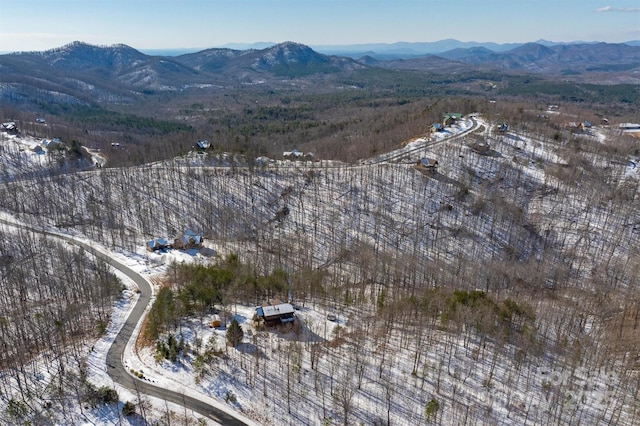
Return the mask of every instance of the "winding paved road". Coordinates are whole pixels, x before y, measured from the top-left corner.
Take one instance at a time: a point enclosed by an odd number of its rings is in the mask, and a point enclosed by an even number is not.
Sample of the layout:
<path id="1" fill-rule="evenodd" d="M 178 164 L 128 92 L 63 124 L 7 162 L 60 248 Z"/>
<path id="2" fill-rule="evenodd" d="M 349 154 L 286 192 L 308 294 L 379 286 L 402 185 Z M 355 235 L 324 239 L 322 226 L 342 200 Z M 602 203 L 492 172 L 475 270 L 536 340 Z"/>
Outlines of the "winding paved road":
<path id="1" fill-rule="evenodd" d="M 85 243 L 73 241 L 72 242 L 93 253 L 99 258 L 126 275 L 134 281 L 140 290 L 140 296 L 125 323 L 112 344 L 107 354 L 107 371 L 110 377 L 117 383 L 126 388 L 184 406 L 223 425 L 246 425 L 246 423 L 228 413 L 195 398 L 157 386 L 131 376 L 126 369 L 122 361 L 125 349 L 151 298 L 152 292 L 149 282 L 141 275 L 125 265 L 110 257 L 93 249 Z"/>
<path id="2" fill-rule="evenodd" d="M 239 426 L 248 424 L 236 417 L 205 402 L 181 393 L 157 386 L 136 378 L 129 374 L 123 363 L 123 356 L 126 346 L 151 299 L 152 291 L 149 282 L 141 275 L 124 264 L 86 243 L 76 240 L 69 236 L 48 231 L 0 219 L 0 223 L 42 234 L 62 239 L 84 249 L 123 273 L 133 280 L 140 291 L 140 296 L 122 328 L 115 338 L 107 354 L 106 360 L 108 373 L 115 383 L 134 391 L 183 406 L 223 425 Z"/>
<path id="3" fill-rule="evenodd" d="M 164 388 L 157 386 L 136 378 L 129 374 L 123 363 L 123 357 L 126 346 L 151 299 L 152 291 L 149 282 L 141 275 L 121 262 L 85 243 L 66 235 L 45 230 L 0 219 L 0 223 L 38 233 L 63 239 L 84 249 L 123 273 L 135 282 L 140 291 L 140 296 L 122 328 L 112 343 L 106 357 L 107 367 L 107 372 L 114 382 L 128 389 L 183 406 L 223 425 L 249 425 L 233 415 L 195 398 Z M 427 143 L 413 149 L 368 163 L 375 164 L 403 158 L 426 147 Z M 435 142 L 435 144 L 463 137 L 477 129 L 477 121 L 472 117 L 473 124 L 471 128 L 445 139 Z"/>

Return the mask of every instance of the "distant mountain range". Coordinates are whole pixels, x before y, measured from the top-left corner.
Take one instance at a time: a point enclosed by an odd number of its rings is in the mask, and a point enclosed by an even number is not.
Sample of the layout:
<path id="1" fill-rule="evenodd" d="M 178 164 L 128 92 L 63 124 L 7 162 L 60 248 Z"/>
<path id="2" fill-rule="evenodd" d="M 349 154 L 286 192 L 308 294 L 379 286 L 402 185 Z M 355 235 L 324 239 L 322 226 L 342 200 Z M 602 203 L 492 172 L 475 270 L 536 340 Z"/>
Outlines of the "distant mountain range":
<path id="1" fill-rule="evenodd" d="M 497 72 L 521 72 L 551 75 L 605 74 L 607 82 L 622 81 L 640 82 L 640 45 L 599 43 L 579 44 L 530 43 L 521 45 L 483 45 L 474 46 L 453 40 L 446 40 L 436 43 L 398 43 L 386 46 L 394 52 L 452 48 L 436 55 L 432 54 L 383 60 L 379 55 L 368 54 L 356 57 L 323 54 L 303 44 L 287 42 L 260 49 L 247 49 L 215 48 L 174 56 L 147 55 L 126 45 L 96 46 L 78 42 L 43 52 L 28 52 L 0 55 L 0 100 L 15 102 L 28 102 L 34 98 L 65 103 L 91 104 L 96 102 L 117 103 L 135 102 L 138 97 L 157 92 L 177 92 L 194 88 L 246 87 L 250 85 L 291 86 L 290 80 L 304 80 L 308 83 L 330 84 L 328 79 L 333 77 L 336 87 L 343 85 L 344 79 L 357 70 L 381 68 L 400 71 L 407 70 L 444 73 L 481 70 L 491 70 Z M 358 45 L 370 49 L 380 45 Z"/>
<path id="2" fill-rule="evenodd" d="M 147 55 L 126 45 L 96 46 L 80 42 L 74 42 L 62 47 L 41 52 L 25 52 L 0 55 L 0 100 L 15 102 L 33 102 L 33 100 L 85 105 L 97 103 L 130 103 L 145 95 L 160 92 L 177 92 L 194 88 L 244 87 L 257 84 L 284 85 L 283 80 L 352 71 L 367 67 L 351 58 L 323 55 L 304 45 L 290 42 L 283 43 L 261 50 L 210 49 L 174 57 Z"/>
<path id="3" fill-rule="evenodd" d="M 469 41 L 465 42 L 453 39 L 447 39 L 431 42 L 407 42 L 385 43 L 371 43 L 340 45 L 310 45 L 310 47 L 321 54 L 347 56 L 357 59 L 366 56 L 381 60 L 398 59 L 407 59 L 430 54 L 439 54 L 456 49 L 484 48 L 496 52 L 504 52 L 530 43 L 502 43 Z M 259 42 L 255 43 L 230 43 L 221 47 L 238 50 L 257 49 L 264 49 L 277 44 L 273 42 Z M 546 46 L 596 44 L 600 42 L 575 41 L 571 42 L 555 42 L 542 39 L 532 43 Z M 640 46 L 640 40 L 619 43 L 634 46 Z M 180 53 L 192 53 L 193 49 L 189 52 L 183 51 Z"/>
<path id="4" fill-rule="evenodd" d="M 313 74 L 326 73 L 332 73 L 364 68 L 362 65 L 350 58 L 337 56 L 330 56 L 319 53 L 305 45 L 292 42 L 286 42 L 259 50 L 252 49 L 246 50 L 237 50 L 225 48 L 219 48 L 209 49 L 194 53 L 182 55 L 174 59 L 198 71 L 222 73 L 240 70 L 258 72 L 267 72 L 278 76 L 293 77 L 299 77 Z"/>
<path id="5" fill-rule="evenodd" d="M 496 52 L 484 47 L 456 48 L 439 54 L 410 59 L 384 60 L 375 60 L 368 56 L 366 63 L 371 66 L 378 66 L 395 69 L 411 69 L 418 70 L 436 66 L 440 69 L 454 68 L 463 64 L 480 68 L 488 69 L 514 71 L 523 71 L 551 75 L 573 75 L 589 72 L 605 72 L 640 71 L 640 46 L 621 44 L 595 43 L 591 44 L 557 44 L 549 46 L 537 43 L 528 43 L 506 51 Z"/>

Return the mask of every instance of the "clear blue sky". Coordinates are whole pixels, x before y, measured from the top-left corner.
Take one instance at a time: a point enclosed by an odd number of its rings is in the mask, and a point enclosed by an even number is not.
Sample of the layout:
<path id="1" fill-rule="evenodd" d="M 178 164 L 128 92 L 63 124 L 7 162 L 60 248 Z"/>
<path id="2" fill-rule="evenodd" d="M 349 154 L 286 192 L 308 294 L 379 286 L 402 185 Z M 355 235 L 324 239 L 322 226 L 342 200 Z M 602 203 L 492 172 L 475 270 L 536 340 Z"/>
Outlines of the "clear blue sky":
<path id="1" fill-rule="evenodd" d="M 463 41 L 525 42 L 543 39 L 554 41 L 595 41 L 618 42 L 640 39 L 640 0 L 340 0 L 48 0 L 0 0 L 0 52 L 42 50 L 61 46 L 75 40 L 104 45 L 123 43 L 139 49 L 218 47 L 227 43 L 238 43 L 295 41 L 309 45 L 338 45 L 364 43 L 422 42 L 453 38 Z"/>

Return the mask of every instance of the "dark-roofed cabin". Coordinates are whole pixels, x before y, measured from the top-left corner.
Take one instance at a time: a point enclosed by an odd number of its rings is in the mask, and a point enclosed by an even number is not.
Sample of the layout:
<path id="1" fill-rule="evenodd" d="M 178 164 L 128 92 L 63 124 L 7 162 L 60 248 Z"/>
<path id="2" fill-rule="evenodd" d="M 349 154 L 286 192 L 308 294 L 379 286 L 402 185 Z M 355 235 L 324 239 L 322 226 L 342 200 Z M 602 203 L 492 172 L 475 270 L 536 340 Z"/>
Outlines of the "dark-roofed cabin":
<path id="1" fill-rule="evenodd" d="M 258 319 L 264 322 L 265 325 L 272 326 L 284 323 L 293 322 L 295 319 L 294 309 L 292 305 L 288 303 L 283 303 L 281 304 L 256 307 L 255 312 Z"/>
<path id="2" fill-rule="evenodd" d="M 489 154 L 491 149 L 489 144 L 488 142 L 483 140 L 479 140 L 472 144 L 470 147 L 473 151 L 479 154 L 486 155 L 484 154 Z"/>

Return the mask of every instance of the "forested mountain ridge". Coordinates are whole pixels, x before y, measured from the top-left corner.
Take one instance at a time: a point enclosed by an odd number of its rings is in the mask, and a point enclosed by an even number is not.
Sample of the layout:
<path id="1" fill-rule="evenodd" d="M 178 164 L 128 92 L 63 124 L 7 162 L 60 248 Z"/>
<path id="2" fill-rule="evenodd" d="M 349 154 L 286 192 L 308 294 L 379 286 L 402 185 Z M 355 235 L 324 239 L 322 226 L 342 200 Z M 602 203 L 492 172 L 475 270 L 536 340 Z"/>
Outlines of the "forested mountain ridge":
<path id="1" fill-rule="evenodd" d="M 302 44 L 291 42 L 285 42 L 260 50 L 248 50 L 240 51 L 228 49 L 212 49 L 176 57 L 177 60 L 198 70 L 205 71 L 212 71 L 222 74 L 234 73 L 240 71 L 253 71 L 263 73 L 271 73 L 283 77 L 301 77 L 306 75 L 347 72 L 356 69 L 361 69 L 366 67 L 351 59 L 344 57 L 323 55 Z"/>
<path id="2" fill-rule="evenodd" d="M 548 46 L 537 43 L 528 43 L 509 50 L 496 52 L 483 47 L 458 48 L 440 53 L 404 59 L 366 61 L 367 64 L 393 69 L 404 69 L 425 70 L 434 69 L 432 64 L 438 63 L 436 70 L 452 72 L 474 66 L 484 70 L 521 73 L 529 73 L 548 76 L 560 76 L 577 81 L 606 81 L 602 74 L 616 77 L 617 82 L 639 82 L 636 75 L 640 67 L 640 47 L 625 44 L 601 43 L 556 45 Z"/>
<path id="3" fill-rule="evenodd" d="M 562 75 L 577 79 L 589 79 L 591 74 L 613 74 L 621 82 L 632 79 L 633 71 L 640 67 L 640 46 L 607 43 L 546 46 L 534 43 L 519 46 L 509 51 L 495 52 L 482 48 L 455 49 L 437 55 L 450 63 L 428 57 L 385 61 L 363 58 L 360 62 L 347 57 L 323 55 L 302 44 L 287 42 L 257 50 L 210 49 L 174 57 L 146 55 L 126 45 L 94 46 L 79 41 L 62 47 L 42 52 L 25 52 L 0 55 L 0 98 L 23 100 L 36 92 L 42 97 L 66 99 L 66 102 L 91 104 L 97 101 L 111 103 L 133 102 L 147 94 L 158 92 L 179 92 L 190 88 L 221 87 L 229 88 L 245 84 L 258 84 L 267 87 L 286 87 L 287 83 L 281 79 L 300 79 L 308 85 L 326 84 L 326 77 L 336 86 L 353 71 L 380 68 L 403 70 L 408 69 L 429 72 L 471 71 L 480 65 L 486 70 L 502 70 Z"/>
<path id="4" fill-rule="evenodd" d="M 114 102 L 131 101 L 147 93 L 180 91 L 191 87 L 232 86 L 264 78 L 274 84 L 282 77 L 292 78 L 320 73 L 337 73 L 365 67 L 351 59 L 322 55 L 303 45 L 287 42 L 262 50 L 236 51 L 228 49 L 213 49 L 177 57 L 148 56 L 126 45 L 95 46 L 80 42 L 75 42 L 63 47 L 42 52 L 26 52 L 1 55 L 0 62 L 2 89 L 0 93 L 5 97 L 10 97 L 12 92 L 31 91 L 55 91 L 72 96 L 88 103 L 101 99 L 96 93 L 105 92 L 112 96 L 103 96 L 101 100 Z"/>
<path id="5" fill-rule="evenodd" d="M 547 73 L 560 73 L 564 70 L 574 72 L 604 70 L 608 67 L 623 67 L 636 68 L 640 67 L 640 49 L 636 46 L 631 46 L 624 44 L 599 43 L 593 44 L 579 44 L 548 46 L 536 43 L 529 43 L 505 52 L 496 53 L 483 49 L 456 50 L 443 53 L 439 55 L 444 58 L 453 59 L 470 64 L 483 64 L 497 66 L 503 69 L 518 70 L 529 70 Z"/>

